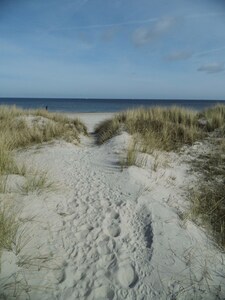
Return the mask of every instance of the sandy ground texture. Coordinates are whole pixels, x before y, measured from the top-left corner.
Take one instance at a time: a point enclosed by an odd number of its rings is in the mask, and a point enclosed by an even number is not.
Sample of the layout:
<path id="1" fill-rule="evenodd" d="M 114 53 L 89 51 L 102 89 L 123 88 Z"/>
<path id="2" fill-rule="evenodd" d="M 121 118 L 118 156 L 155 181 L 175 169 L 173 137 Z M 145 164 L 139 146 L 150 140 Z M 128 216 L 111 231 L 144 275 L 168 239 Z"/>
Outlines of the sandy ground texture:
<path id="1" fill-rule="evenodd" d="M 90 133 L 94 132 L 94 129 L 96 125 L 101 122 L 112 117 L 113 115 L 113 113 L 106 112 L 104 113 L 66 113 L 66 116 L 72 118 L 78 117 L 79 118 L 85 123 Z"/>
<path id="2" fill-rule="evenodd" d="M 185 152 L 181 155 L 156 153 L 148 157 L 148 161 L 145 167 L 134 166 L 121 170 L 120 163 L 131 138 L 125 131 L 102 146 L 96 146 L 94 136 L 82 138 L 81 145 L 77 146 L 61 141 L 32 148 L 17 154 L 18 161 L 22 161 L 36 169 L 48 172 L 48 179 L 54 183 L 51 189 L 37 193 L 19 194 L 16 190 L 23 178 L 11 178 L 11 183 L 16 181 L 18 185 L 12 184 L 11 192 L 7 196 L 7 202 L 12 203 L 22 223 L 19 229 L 13 251 L 3 251 L 1 258 L 0 291 L 0 299 L 61 299 L 113 300 L 120 299 L 138 300 L 179 299 L 225 299 L 225 255 L 220 252 L 206 236 L 204 232 L 190 221 L 183 222 L 178 215 L 188 207 L 187 190 L 194 185 L 196 175 L 192 173 L 187 162 L 190 155 Z M 90 132 L 99 117 L 81 114 L 83 119 L 87 118 Z M 203 148 L 200 143 L 192 147 L 193 152 Z"/>

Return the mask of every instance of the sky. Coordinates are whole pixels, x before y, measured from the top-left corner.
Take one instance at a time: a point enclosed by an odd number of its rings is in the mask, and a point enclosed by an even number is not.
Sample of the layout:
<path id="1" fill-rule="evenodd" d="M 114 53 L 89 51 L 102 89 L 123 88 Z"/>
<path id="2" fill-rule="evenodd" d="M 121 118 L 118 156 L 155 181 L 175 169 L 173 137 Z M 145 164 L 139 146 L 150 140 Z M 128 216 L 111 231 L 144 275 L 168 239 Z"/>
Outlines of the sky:
<path id="1" fill-rule="evenodd" d="M 219 0 L 41 0 L 0 0 L 0 97 L 31 97 L 106 98 L 159 99 L 209 99 L 216 100 L 225 99 L 225 0 Z"/>

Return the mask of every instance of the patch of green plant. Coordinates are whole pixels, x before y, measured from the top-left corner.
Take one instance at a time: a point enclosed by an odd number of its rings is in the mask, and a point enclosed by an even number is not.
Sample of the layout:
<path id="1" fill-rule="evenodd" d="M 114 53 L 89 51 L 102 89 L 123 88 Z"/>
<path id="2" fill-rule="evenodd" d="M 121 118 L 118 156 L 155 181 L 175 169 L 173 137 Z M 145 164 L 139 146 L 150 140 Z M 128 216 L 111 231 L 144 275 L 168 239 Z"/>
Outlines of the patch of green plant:
<path id="1" fill-rule="evenodd" d="M 19 225 L 15 218 L 15 214 L 13 214 L 11 210 L 6 208 L 1 208 L 0 211 L 0 251 L 3 249 L 5 249 L 9 251 L 12 250 L 13 241 L 15 240 L 16 235 L 18 228 Z"/>
<path id="2" fill-rule="evenodd" d="M 22 194 L 27 195 L 30 193 L 35 193 L 39 194 L 43 192 L 44 191 L 52 191 L 54 188 L 54 183 L 50 181 L 49 180 L 47 174 L 48 173 L 40 173 L 36 171 L 37 172 L 29 173 L 25 176 L 26 180 L 25 182 L 19 189 Z"/>
<path id="3" fill-rule="evenodd" d="M 197 116 L 196 112 L 176 107 L 169 108 L 153 107 L 155 108 L 143 109 L 138 109 L 120 113 L 116 115 L 113 119 L 105 121 L 96 128 L 97 140 L 100 144 L 117 134 L 123 129 L 132 135 L 138 135 L 141 143 L 146 152 L 150 152 L 154 149 L 167 150 L 165 151 L 176 150 L 185 144 L 191 144 L 204 135 L 198 124 Z"/>
<path id="4" fill-rule="evenodd" d="M 198 157 L 193 163 L 194 169 L 200 174 L 199 181 L 195 189 L 191 194 L 191 203 L 192 203 L 190 215 L 194 220 L 198 220 L 208 229 L 219 244 L 225 247 L 225 152 L 224 141 L 223 139 L 216 143 L 215 137 L 211 142 L 213 146 L 214 144 L 213 151 L 207 154 L 203 154 Z"/>
<path id="5" fill-rule="evenodd" d="M 97 138 L 97 143 L 101 144 L 124 130 L 133 135 L 138 135 L 145 151 L 149 153 L 154 149 L 168 151 L 178 150 L 185 145 L 191 145 L 196 141 L 206 137 L 208 132 L 217 129 L 225 130 L 225 105 L 218 105 L 200 113 L 190 110 L 178 107 L 165 108 L 161 107 L 146 108 L 142 108 L 119 113 L 112 118 L 103 122 L 98 125 L 95 131 Z"/>

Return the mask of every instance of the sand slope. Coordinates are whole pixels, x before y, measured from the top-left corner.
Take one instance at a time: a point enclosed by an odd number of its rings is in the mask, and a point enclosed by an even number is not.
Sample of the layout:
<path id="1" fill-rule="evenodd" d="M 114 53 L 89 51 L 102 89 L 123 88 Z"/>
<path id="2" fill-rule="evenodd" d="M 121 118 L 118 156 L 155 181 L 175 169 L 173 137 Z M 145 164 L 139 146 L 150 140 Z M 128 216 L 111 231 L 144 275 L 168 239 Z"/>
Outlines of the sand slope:
<path id="1" fill-rule="evenodd" d="M 0 293 L 2 299 L 104 299 L 214 299 L 223 299 L 225 295 L 224 275 L 225 275 L 224 257 L 207 238 L 205 234 L 191 222 L 182 222 L 179 217 L 179 211 L 186 208 L 186 188 L 194 184 L 195 175 L 189 172 L 189 167 L 184 158 L 188 159 L 188 155 L 179 156 L 174 154 L 157 156 L 158 161 L 157 170 L 154 165 L 156 157 L 149 157 L 146 168 L 131 167 L 122 171 L 119 162 L 131 138 L 128 134 L 124 133 L 101 146 L 95 146 L 93 137 L 83 138 L 80 147 L 58 141 L 51 145 L 44 145 L 40 148 L 34 148 L 18 154 L 18 160 L 23 161 L 35 168 L 48 171 L 49 178 L 57 184 L 54 190 L 37 194 L 9 196 L 8 201 L 11 201 L 19 212 L 20 219 L 25 221 L 18 234 L 19 243 L 12 252 L 4 251 L 1 258 Z"/>

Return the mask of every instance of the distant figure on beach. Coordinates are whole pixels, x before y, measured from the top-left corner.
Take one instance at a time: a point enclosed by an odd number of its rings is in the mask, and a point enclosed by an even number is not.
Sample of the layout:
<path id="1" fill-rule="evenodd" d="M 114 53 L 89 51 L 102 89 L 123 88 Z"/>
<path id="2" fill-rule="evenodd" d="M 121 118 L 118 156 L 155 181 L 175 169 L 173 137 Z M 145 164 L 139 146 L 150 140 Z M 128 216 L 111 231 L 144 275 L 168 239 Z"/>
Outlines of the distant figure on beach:
<path id="1" fill-rule="evenodd" d="M 48 106 L 45 107 L 47 112 L 48 109 Z"/>

